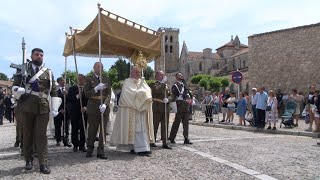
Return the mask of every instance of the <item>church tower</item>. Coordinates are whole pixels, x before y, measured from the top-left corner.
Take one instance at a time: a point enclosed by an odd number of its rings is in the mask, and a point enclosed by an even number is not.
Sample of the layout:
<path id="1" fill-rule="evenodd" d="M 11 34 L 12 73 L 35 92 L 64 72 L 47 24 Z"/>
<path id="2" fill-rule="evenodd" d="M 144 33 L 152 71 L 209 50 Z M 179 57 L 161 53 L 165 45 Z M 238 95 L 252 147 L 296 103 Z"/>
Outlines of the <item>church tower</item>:
<path id="1" fill-rule="evenodd" d="M 155 71 L 160 70 L 164 70 L 164 62 L 165 64 L 165 72 L 167 73 L 171 73 L 180 71 L 179 54 L 179 29 L 177 28 L 159 28 L 158 31 L 164 33 L 164 36 L 161 41 L 162 46 L 162 50 L 160 58 L 156 60 L 155 65 Z"/>

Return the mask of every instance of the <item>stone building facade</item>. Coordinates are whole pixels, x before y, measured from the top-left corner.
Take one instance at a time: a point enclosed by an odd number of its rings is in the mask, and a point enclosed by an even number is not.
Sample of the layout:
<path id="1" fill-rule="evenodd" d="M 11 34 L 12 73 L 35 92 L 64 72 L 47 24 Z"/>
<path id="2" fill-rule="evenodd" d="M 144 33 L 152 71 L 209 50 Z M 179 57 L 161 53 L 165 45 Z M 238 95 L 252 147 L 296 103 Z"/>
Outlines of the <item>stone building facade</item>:
<path id="1" fill-rule="evenodd" d="M 264 33 L 253 35 L 249 37 L 249 49 L 248 64 L 249 68 L 248 75 L 250 78 L 250 87 L 256 87 L 260 85 L 265 85 L 267 89 L 280 89 L 284 92 L 290 92 L 293 87 L 305 93 L 308 91 L 308 87 L 312 84 L 315 84 L 317 88 L 320 77 L 319 65 L 320 59 L 320 23 L 314 24 Z"/>
<path id="2" fill-rule="evenodd" d="M 230 91 L 236 91 L 238 85 L 231 83 L 231 73 L 238 70 L 243 73 L 244 79 L 239 86 L 240 91 L 247 91 L 249 87 L 247 74 L 248 68 L 248 46 L 241 43 L 238 36 L 234 37 L 236 38 L 231 37 L 231 40 L 225 44 L 217 48 L 216 52 L 212 52 L 212 48 L 206 48 L 201 52 L 188 51 L 187 45 L 184 41 L 182 47 L 180 58 L 180 64 L 181 72 L 183 72 L 188 80 L 194 75 L 201 74 L 209 74 L 213 76 L 225 77 L 230 78 Z"/>

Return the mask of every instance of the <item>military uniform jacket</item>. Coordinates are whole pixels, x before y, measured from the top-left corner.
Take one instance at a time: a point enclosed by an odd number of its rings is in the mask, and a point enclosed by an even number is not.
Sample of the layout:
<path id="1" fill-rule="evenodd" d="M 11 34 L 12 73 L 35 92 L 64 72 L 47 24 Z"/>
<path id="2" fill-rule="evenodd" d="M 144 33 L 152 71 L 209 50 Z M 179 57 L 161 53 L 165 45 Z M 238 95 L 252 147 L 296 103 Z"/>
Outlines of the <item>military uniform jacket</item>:
<path id="1" fill-rule="evenodd" d="M 87 107 L 87 114 L 93 114 L 100 115 L 100 112 L 99 107 L 101 103 L 100 104 L 100 99 L 97 99 L 97 97 L 100 97 L 100 91 L 99 91 L 95 93 L 95 92 L 94 88 L 100 83 L 98 78 L 94 75 L 90 76 L 87 76 L 86 78 L 86 82 L 84 88 L 84 95 L 88 98 Z M 108 76 L 102 76 L 101 83 L 107 84 L 107 88 L 103 90 L 102 89 L 102 94 L 103 98 L 102 99 L 103 103 L 107 106 L 105 113 L 109 113 L 110 111 L 109 105 L 111 97 L 111 85 L 110 80 Z"/>
<path id="2" fill-rule="evenodd" d="M 159 100 L 162 101 L 165 97 L 168 98 L 169 102 L 172 101 L 171 93 L 168 87 L 165 83 L 162 83 L 158 81 L 156 82 L 151 84 L 150 87 L 152 91 L 153 105 L 153 112 L 165 112 L 165 103 L 161 102 L 159 102 Z M 167 112 L 170 112 L 169 105 L 169 103 L 167 103 Z"/>
<path id="3" fill-rule="evenodd" d="M 27 112 L 38 114 L 45 114 L 50 112 L 50 108 L 48 99 L 41 97 L 28 93 L 21 95 L 18 105 L 19 107 L 22 111 Z M 50 81 L 49 73 L 49 69 L 48 69 L 37 79 L 36 83 L 38 83 L 39 91 L 39 93 L 42 93 L 48 95 L 50 94 L 51 97 L 57 97 L 57 94 L 55 90 L 56 88 L 54 80 L 52 73 L 51 74 L 51 82 Z M 32 63 L 29 63 L 28 66 L 27 72 L 28 76 L 27 81 L 27 85 L 29 85 L 28 80 L 33 77 L 36 73 L 33 69 L 32 67 Z M 23 84 L 21 75 L 18 75 L 14 77 L 13 87 L 14 86 L 18 86 L 23 85 L 21 86 L 25 87 L 25 84 Z M 50 90 L 50 83 L 51 83 L 51 91 Z"/>
<path id="4" fill-rule="evenodd" d="M 189 107 L 188 103 L 184 100 L 190 99 L 191 97 L 187 88 L 184 84 L 184 83 L 178 81 L 174 83 L 172 87 L 172 93 L 173 99 L 175 99 L 177 104 L 177 108 L 178 112 L 187 112 L 189 111 Z"/>

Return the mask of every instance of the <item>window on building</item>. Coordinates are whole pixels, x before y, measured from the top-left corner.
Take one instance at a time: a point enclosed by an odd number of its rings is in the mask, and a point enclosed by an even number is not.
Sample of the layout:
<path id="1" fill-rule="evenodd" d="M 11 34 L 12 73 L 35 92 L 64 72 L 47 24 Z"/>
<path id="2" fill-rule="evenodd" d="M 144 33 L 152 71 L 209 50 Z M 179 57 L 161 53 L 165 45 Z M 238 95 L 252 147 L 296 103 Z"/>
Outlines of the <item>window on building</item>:
<path id="1" fill-rule="evenodd" d="M 171 35 L 170 37 L 170 41 L 172 44 L 173 40 L 173 37 Z"/>
<path id="2" fill-rule="evenodd" d="M 170 47 L 170 53 L 174 52 L 173 51 L 173 47 L 171 45 Z"/>
<path id="3" fill-rule="evenodd" d="M 165 45 L 165 53 L 169 52 L 168 51 L 168 47 L 169 46 Z"/>
<path id="4" fill-rule="evenodd" d="M 216 68 L 219 69 L 219 63 L 216 63 Z"/>
<path id="5" fill-rule="evenodd" d="M 202 71 L 202 62 L 200 62 L 199 65 L 199 71 Z"/>
<path id="6" fill-rule="evenodd" d="M 165 42 L 168 42 L 168 36 L 166 34 L 165 38 Z"/>
<path id="7" fill-rule="evenodd" d="M 243 64 L 243 68 L 247 67 L 246 66 L 246 61 L 244 59 Z"/>

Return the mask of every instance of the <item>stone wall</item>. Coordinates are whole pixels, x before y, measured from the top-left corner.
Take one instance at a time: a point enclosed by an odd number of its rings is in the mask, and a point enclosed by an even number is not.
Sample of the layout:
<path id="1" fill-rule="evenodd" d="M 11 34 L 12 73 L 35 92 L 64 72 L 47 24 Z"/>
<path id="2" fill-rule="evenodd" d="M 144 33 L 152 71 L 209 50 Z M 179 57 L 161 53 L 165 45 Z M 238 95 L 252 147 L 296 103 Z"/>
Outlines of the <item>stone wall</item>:
<path id="1" fill-rule="evenodd" d="M 265 85 L 267 89 L 280 89 L 285 92 L 290 92 L 291 89 L 296 88 L 305 93 L 308 91 L 308 86 L 315 83 L 319 89 L 318 83 L 320 79 L 320 23 L 316 24 L 287 29 L 266 33 L 254 35 L 249 37 L 249 43 L 248 66 L 249 70 L 248 75 L 250 78 L 250 87 L 256 87 L 260 85 Z"/>

